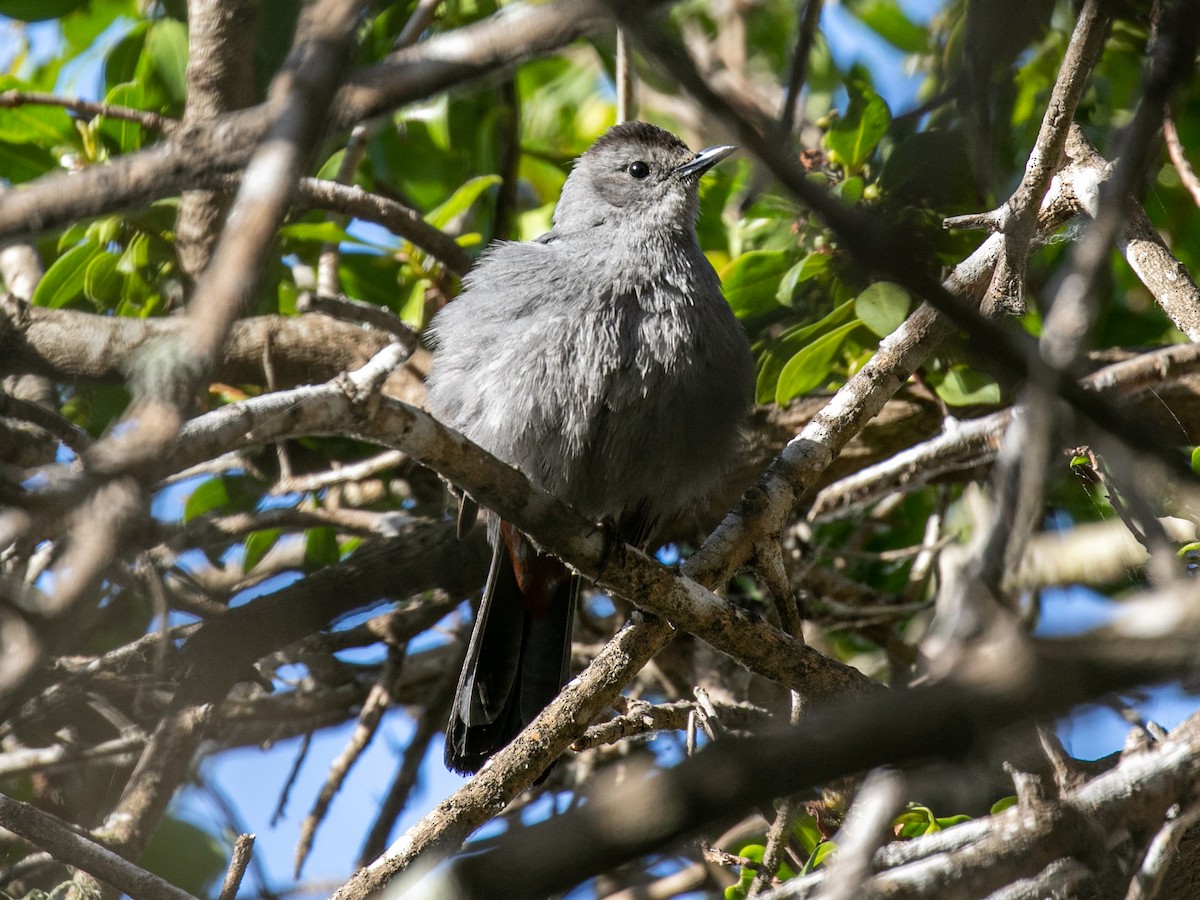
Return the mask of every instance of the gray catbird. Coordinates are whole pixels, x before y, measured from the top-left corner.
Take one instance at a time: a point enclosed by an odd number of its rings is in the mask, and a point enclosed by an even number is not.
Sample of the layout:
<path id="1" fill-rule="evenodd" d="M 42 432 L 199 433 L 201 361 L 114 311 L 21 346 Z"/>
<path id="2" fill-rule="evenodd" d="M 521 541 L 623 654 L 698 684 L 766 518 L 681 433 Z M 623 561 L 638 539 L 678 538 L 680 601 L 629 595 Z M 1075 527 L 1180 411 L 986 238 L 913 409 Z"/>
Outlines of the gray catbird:
<path id="1" fill-rule="evenodd" d="M 615 526 L 615 537 L 640 545 L 664 522 L 693 508 L 716 488 L 732 458 L 751 399 L 754 374 L 747 340 L 721 294 L 717 276 L 699 247 L 695 231 L 700 176 L 735 149 L 721 145 L 694 153 L 673 134 L 642 121 L 612 127 L 578 160 L 564 186 L 549 233 L 532 242 L 496 244 L 466 278 L 466 291 L 436 315 L 430 327 L 436 354 L 428 381 L 429 404 L 434 414 L 586 516 Z M 579 580 L 558 560 L 541 554 L 508 523 L 492 521 L 494 556 L 448 725 L 444 760 L 453 771 L 474 772 L 555 697 L 568 675 L 572 621 Z"/>

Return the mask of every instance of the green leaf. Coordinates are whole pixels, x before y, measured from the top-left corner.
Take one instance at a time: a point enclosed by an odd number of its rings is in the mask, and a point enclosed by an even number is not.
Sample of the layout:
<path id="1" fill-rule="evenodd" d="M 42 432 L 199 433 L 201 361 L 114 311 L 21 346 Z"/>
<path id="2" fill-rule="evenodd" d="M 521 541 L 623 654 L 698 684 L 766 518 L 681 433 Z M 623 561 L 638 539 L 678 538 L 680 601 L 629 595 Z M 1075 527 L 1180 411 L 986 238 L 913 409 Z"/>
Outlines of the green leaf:
<path id="1" fill-rule="evenodd" d="M 282 533 L 282 529 L 275 528 L 252 531 L 244 540 L 244 553 L 243 570 L 247 573 L 251 572 L 277 542 Z"/>
<path id="2" fill-rule="evenodd" d="M 145 42 L 146 50 L 173 103 L 182 107 L 186 96 L 186 68 L 188 57 L 188 42 L 186 26 L 174 19 L 160 19 L 153 22 Z"/>
<path id="3" fill-rule="evenodd" d="M 755 870 L 748 867 L 741 867 L 739 874 L 739 879 L 737 883 L 726 888 L 725 897 L 729 900 L 745 900 L 748 896 L 755 877 Z M 765 852 L 765 846 L 761 844 L 749 844 L 742 847 L 738 852 L 739 856 L 752 861 L 761 863 Z"/>
<path id="4" fill-rule="evenodd" d="M 736 316 L 745 319 L 771 312 L 778 307 L 778 295 L 781 282 L 789 267 L 786 254 L 782 251 L 770 251 L 756 250 L 745 253 L 731 261 L 720 273 L 724 293 Z"/>
<path id="5" fill-rule="evenodd" d="M 993 815 L 1000 813 L 1018 804 L 1018 798 L 1014 795 L 1002 798 L 994 803 L 988 812 Z"/>
<path id="6" fill-rule="evenodd" d="M 395 310 L 401 293 L 400 280 L 400 266 L 394 256 L 378 256 L 370 254 L 342 254 L 338 272 L 344 290 L 348 296 Z"/>
<path id="7" fill-rule="evenodd" d="M 132 20 L 138 17 L 138 0 L 88 0 L 86 8 L 80 8 L 61 22 L 63 36 L 72 55 L 78 55 L 94 45 L 98 37 L 120 16 Z"/>
<path id="8" fill-rule="evenodd" d="M 5 179 L 14 184 L 25 183 L 58 168 L 58 160 L 48 149 L 32 144 L 17 144 L 0 139 L 0 171 Z"/>
<path id="9" fill-rule="evenodd" d="M 782 306 L 791 304 L 798 286 L 802 262 L 794 265 L 786 271 L 779 283 L 775 298 L 777 303 Z"/>
<path id="10" fill-rule="evenodd" d="M 66 227 L 56 243 L 56 251 L 61 253 L 83 240 L 94 240 L 91 229 L 94 222 L 90 225 L 76 222 Z"/>
<path id="11" fill-rule="evenodd" d="M 339 561 L 340 555 L 335 532 L 331 527 L 318 527 L 309 529 L 305 533 L 305 543 L 304 566 L 306 571 L 311 572 L 324 568 Z"/>
<path id="12" fill-rule="evenodd" d="M 862 178 L 858 176 L 853 176 L 842 181 L 835 187 L 835 192 L 844 203 L 851 206 L 855 205 L 862 199 L 865 189 L 865 184 Z"/>
<path id="13" fill-rule="evenodd" d="M 897 836 L 904 838 L 914 838 L 939 830 L 934 814 L 929 808 L 915 804 L 910 804 L 907 810 L 892 821 L 897 828 Z"/>
<path id="14" fill-rule="evenodd" d="M 444 228 L 460 215 L 466 212 L 486 190 L 500 183 L 502 179 L 499 175 L 487 175 L 471 178 L 459 187 L 449 198 L 434 209 L 425 217 L 428 222 L 438 228 Z"/>
<path id="15" fill-rule="evenodd" d="M 807 255 L 787 271 L 781 280 L 776 297 L 779 304 L 784 305 L 790 304 L 799 285 L 805 282 L 821 276 L 829 271 L 832 258 L 828 253 L 813 252 Z"/>
<path id="16" fill-rule="evenodd" d="M 115 310 L 117 316 L 127 317 L 147 318 L 159 312 L 163 304 L 163 298 L 161 294 L 156 292 L 142 292 L 137 297 L 127 296 L 121 299 Z"/>
<path id="17" fill-rule="evenodd" d="M 123 119 L 106 116 L 101 119 L 100 126 L 101 134 L 110 141 L 119 153 L 127 153 L 142 148 L 144 133 L 140 124 Z M 106 95 L 105 102 L 115 106 L 120 106 L 136 109 L 143 109 L 146 101 L 144 86 L 140 83 L 131 81 L 116 85 Z"/>
<path id="18" fill-rule="evenodd" d="M 104 251 L 96 242 L 86 241 L 69 250 L 57 259 L 49 268 L 35 289 L 31 301 L 32 305 L 50 308 L 60 308 L 80 296 L 83 291 L 87 268 L 93 258 Z"/>
<path id="19" fill-rule="evenodd" d="M 425 296 L 430 283 L 427 279 L 419 279 L 414 283 L 397 313 L 402 320 L 419 330 L 424 327 L 426 306 Z"/>
<path id="20" fill-rule="evenodd" d="M 856 17 L 886 41 L 905 53 L 916 54 L 927 52 L 929 45 L 929 34 L 925 29 L 909 20 L 904 14 L 896 0 L 867 0 L 853 7 L 853 12 Z"/>
<path id="21" fill-rule="evenodd" d="M 841 326 L 854 316 L 854 301 L 847 301 L 822 319 L 810 325 L 794 326 L 786 331 L 763 352 L 759 360 L 759 370 L 756 382 L 756 403 L 774 403 L 779 378 L 787 362 L 819 336 Z"/>
<path id="22" fill-rule="evenodd" d="M 322 222 L 299 222 L 280 227 L 279 234 L 283 237 L 300 241 L 339 244 L 344 242 L 358 244 L 363 243 L 351 235 L 342 227 L 331 221 Z"/>
<path id="23" fill-rule="evenodd" d="M 0 108 L 0 142 L 19 144 L 34 144 L 49 149 L 65 141 L 74 142 L 74 129 L 66 110 L 58 107 L 36 104 L 26 104 L 17 106 Z M 13 91 L 27 91 L 32 89 L 28 83 L 9 76 L 0 76 L 0 92 Z"/>
<path id="24" fill-rule="evenodd" d="M 798 265 L 797 282 L 802 283 L 820 277 L 829 271 L 832 261 L 832 254 L 814 251 L 803 258 Z"/>
<path id="25" fill-rule="evenodd" d="M 42 21 L 63 16 L 72 11 L 85 5 L 89 0 L 0 0 L 0 14 L 9 18 L 27 22 Z"/>
<path id="26" fill-rule="evenodd" d="M 150 254 L 149 237 L 144 233 L 136 233 L 130 239 L 120 257 L 117 268 L 122 273 L 126 275 L 133 275 L 141 273 L 148 267 Z"/>
<path id="27" fill-rule="evenodd" d="M 803 875 L 809 874 L 824 863 L 827 858 L 837 850 L 837 844 L 833 841 L 824 841 L 815 848 L 805 865 L 801 873 Z"/>
<path id="28" fill-rule="evenodd" d="M 345 156 L 345 148 L 341 148 L 334 152 L 320 167 L 317 172 L 315 177 L 322 180 L 336 180 L 341 168 L 343 160 Z"/>
<path id="29" fill-rule="evenodd" d="M 118 241 L 125 226 L 125 221 L 119 216 L 106 216 L 93 221 L 84 229 L 84 238 L 95 243 L 104 248 Z M 62 245 L 60 241 L 60 250 Z"/>
<path id="30" fill-rule="evenodd" d="M 228 488 L 223 478 L 218 476 L 203 482 L 192 492 L 185 505 L 183 519 L 185 524 L 199 516 L 227 504 L 230 498 Z"/>
<path id="31" fill-rule="evenodd" d="M 782 405 L 794 398 L 814 389 L 829 379 L 834 362 L 840 354 L 847 339 L 857 330 L 862 329 L 862 323 L 855 319 L 818 338 L 798 352 L 786 363 L 780 375 L 775 395 L 776 403 Z"/>
<path id="32" fill-rule="evenodd" d="M 1001 395 L 999 384 L 988 374 L 959 364 L 954 366 L 939 377 L 931 373 L 930 380 L 934 385 L 937 394 L 947 404 L 953 406 L 965 406 L 982 404 L 993 405 L 1000 403 Z"/>
<path id="33" fill-rule="evenodd" d="M 852 94 L 846 113 L 835 121 L 825 136 L 830 152 L 831 161 L 840 166 L 849 174 L 855 174 L 863 167 L 886 132 L 891 120 L 886 102 L 868 88 L 860 86 Z"/>
<path id="34" fill-rule="evenodd" d="M 168 816 L 157 826 L 151 839 L 139 860 L 139 865 L 196 896 L 210 896 L 211 889 L 225 870 L 228 853 L 214 836 L 193 824 Z"/>
<path id="35" fill-rule="evenodd" d="M 299 12 L 305 5 L 291 0 L 261 0 L 258 13 L 258 23 L 270 23 L 270 27 L 259 27 L 254 53 L 255 93 L 260 98 L 265 96 L 267 86 L 280 67 L 290 50 Z"/>
<path id="36" fill-rule="evenodd" d="M 935 821 L 940 829 L 945 829 L 966 821 L 970 821 L 972 817 L 964 814 L 959 814 L 946 817 L 937 817 Z"/>
<path id="37" fill-rule="evenodd" d="M 112 49 L 105 60 L 104 68 L 105 86 L 106 92 L 123 83 L 133 82 L 138 79 L 141 60 L 150 24 L 143 21 L 136 24 Z"/>
<path id="38" fill-rule="evenodd" d="M 792 834 L 800 843 L 802 849 L 809 855 L 819 846 L 824 839 L 819 824 L 814 816 L 807 812 L 800 812 L 792 828 Z"/>
<path id="39" fill-rule="evenodd" d="M 102 252 L 92 257 L 85 268 L 83 283 L 83 294 L 101 309 L 106 309 L 118 303 L 122 297 L 122 279 L 117 271 L 118 257 L 114 254 Z"/>
<path id="40" fill-rule="evenodd" d="M 912 300 L 904 288 L 892 282 L 881 281 L 870 285 L 855 299 L 855 312 L 859 319 L 879 337 L 884 337 L 890 334 L 903 323 L 908 314 Z"/>

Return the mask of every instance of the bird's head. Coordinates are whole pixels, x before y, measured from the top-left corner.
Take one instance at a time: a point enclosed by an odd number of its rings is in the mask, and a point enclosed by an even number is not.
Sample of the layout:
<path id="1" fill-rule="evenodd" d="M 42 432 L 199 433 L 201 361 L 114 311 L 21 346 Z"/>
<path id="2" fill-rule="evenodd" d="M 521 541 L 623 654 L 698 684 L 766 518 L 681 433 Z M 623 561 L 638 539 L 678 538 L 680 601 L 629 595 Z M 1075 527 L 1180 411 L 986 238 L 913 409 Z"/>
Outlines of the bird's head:
<path id="1" fill-rule="evenodd" d="M 624 223 L 639 230 L 692 228 L 698 212 L 698 186 L 701 175 L 737 149 L 731 146 L 713 146 L 695 153 L 670 132 L 645 122 L 627 122 L 609 129 L 577 161 L 565 185 L 554 215 L 555 230 L 560 233 L 578 232 L 603 224 Z"/>

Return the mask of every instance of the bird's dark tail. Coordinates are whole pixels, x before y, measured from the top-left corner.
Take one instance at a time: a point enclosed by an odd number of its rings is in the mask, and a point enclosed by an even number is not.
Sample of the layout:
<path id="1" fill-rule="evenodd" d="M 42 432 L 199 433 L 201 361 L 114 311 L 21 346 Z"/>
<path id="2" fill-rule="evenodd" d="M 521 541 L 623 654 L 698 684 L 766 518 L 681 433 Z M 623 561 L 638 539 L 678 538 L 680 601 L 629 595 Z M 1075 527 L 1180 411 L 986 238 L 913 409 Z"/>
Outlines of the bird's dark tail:
<path id="1" fill-rule="evenodd" d="M 492 754 L 510 742 L 558 693 L 569 675 L 572 623 L 579 580 L 559 560 L 538 553 L 525 537 L 506 523 L 501 523 L 489 574 L 448 723 L 444 760 L 449 769 L 463 773 L 475 773 Z"/>

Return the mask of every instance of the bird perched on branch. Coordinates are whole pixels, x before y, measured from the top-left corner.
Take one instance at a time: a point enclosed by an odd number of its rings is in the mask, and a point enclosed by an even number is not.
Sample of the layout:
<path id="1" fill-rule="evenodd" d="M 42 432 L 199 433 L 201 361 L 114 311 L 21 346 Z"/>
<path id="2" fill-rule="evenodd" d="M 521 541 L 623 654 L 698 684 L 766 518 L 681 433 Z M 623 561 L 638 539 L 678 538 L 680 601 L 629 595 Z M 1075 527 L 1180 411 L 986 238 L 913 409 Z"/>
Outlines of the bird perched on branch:
<path id="1" fill-rule="evenodd" d="M 719 280 L 696 240 L 699 177 L 736 148 L 718 145 L 694 153 L 672 133 L 643 122 L 630 122 L 609 129 L 575 162 L 555 210 L 552 231 L 533 242 L 496 244 L 465 279 L 466 290 L 436 315 L 430 328 L 436 353 L 428 382 L 430 407 L 435 415 L 591 519 L 614 524 L 617 538 L 642 545 L 668 520 L 693 509 L 717 487 L 731 462 L 752 397 L 754 374 L 747 340 L 720 291 Z M 507 523 L 491 518 L 493 559 L 449 721 L 444 757 L 450 770 L 474 772 L 553 700 L 568 676 L 573 614 L 580 578 Z"/>

